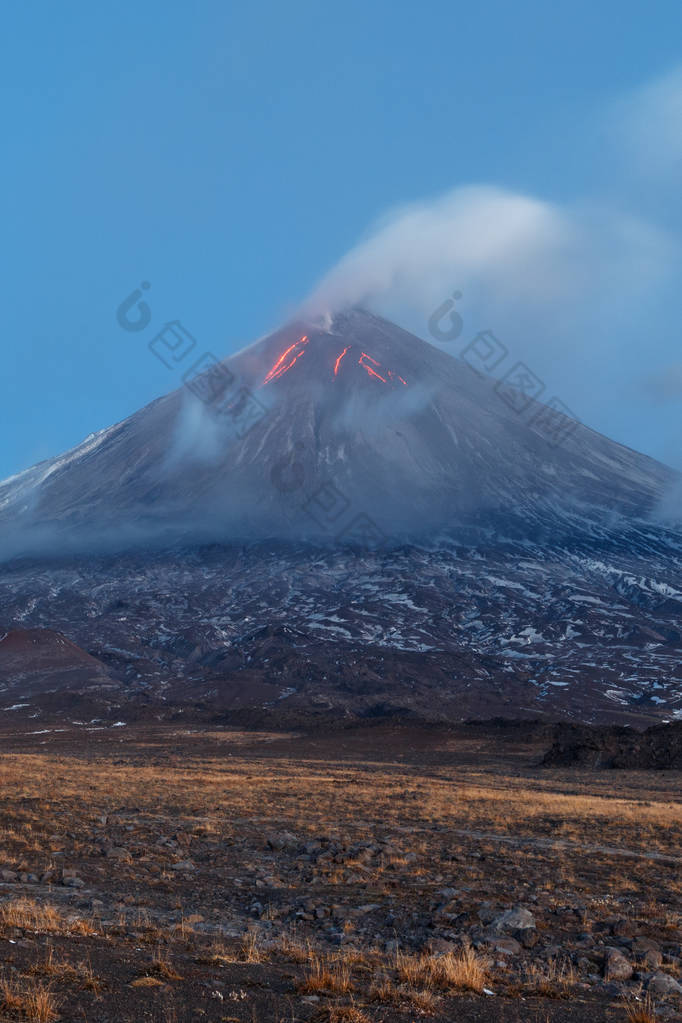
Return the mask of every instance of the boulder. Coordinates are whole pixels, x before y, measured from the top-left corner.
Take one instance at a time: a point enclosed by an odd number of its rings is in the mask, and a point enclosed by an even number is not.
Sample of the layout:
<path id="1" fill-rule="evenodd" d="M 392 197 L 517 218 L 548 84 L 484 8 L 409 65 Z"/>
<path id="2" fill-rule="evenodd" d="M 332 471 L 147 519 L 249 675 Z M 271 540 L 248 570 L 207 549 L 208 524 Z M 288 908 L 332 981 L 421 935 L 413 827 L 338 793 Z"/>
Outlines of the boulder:
<path id="1" fill-rule="evenodd" d="M 656 997 L 663 997 L 669 994 L 682 994 L 682 986 L 669 975 L 658 971 L 649 980 L 647 984 L 647 992 Z"/>
<path id="2" fill-rule="evenodd" d="M 605 958 L 604 969 L 604 976 L 607 981 L 620 981 L 629 980 L 633 974 L 633 967 L 620 950 L 613 948 L 607 950 Z"/>
<path id="3" fill-rule="evenodd" d="M 282 851 L 293 852 L 298 850 L 299 842 L 298 838 L 289 832 L 283 831 L 284 832 L 269 835 L 267 839 L 267 846 L 274 851 Z"/>
<path id="4" fill-rule="evenodd" d="M 507 911 L 500 916 L 493 920 L 493 926 L 496 931 L 524 931 L 535 927 L 535 919 L 532 913 L 526 909 L 521 907 L 516 907 Z"/>

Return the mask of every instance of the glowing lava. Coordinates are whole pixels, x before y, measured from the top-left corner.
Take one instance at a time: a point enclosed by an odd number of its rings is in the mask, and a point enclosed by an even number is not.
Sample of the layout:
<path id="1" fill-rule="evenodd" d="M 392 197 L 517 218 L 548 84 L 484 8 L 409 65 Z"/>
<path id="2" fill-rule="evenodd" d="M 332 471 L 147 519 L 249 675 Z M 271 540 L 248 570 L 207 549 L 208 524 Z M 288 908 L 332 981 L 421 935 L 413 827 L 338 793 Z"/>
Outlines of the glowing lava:
<path id="1" fill-rule="evenodd" d="M 398 380 L 400 380 L 403 385 L 407 387 L 407 382 L 399 374 L 395 374 L 393 371 L 389 370 L 388 373 L 389 377 L 393 380 L 397 375 Z"/>
<path id="2" fill-rule="evenodd" d="M 334 368 L 334 376 L 338 375 L 338 372 L 341 361 L 350 349 L 351 346 L 347 346 L 339 356 L 337 357 Z"/>
<path id="3" fill-rule="evenodd" d="M 367 359 L 379 368 L 380 363 L 378 362 L 370 356 L 363 352 L 358 362 L 368 373 L 370 375 L 375 377 L 385 383 L 389 382 L 371 367 L 362 361 Z"/>
<path id="4" fill-rule="evenodd" d="M 264 379 L 261 385 L 262 386 L 280 377 L 286 373 L 305 352 L 305 346 L 308 342 L 308 337 L 304 335 L 290 346 L 285 351 L 274 364 Z M 285 364 L 285 359 L 296 349 L 298 349 L 290 361 Z"/>
<path id="5" fill-rule="evenodd" d="M 308 335 L 303 335 L 286 349 L 274 363 L 262 382 L 261 387 L 281 377 L 290 370 L 305 352 L 309 339 Z M 394 385 L 398 380 L 402 385 L 407 386 L 406 380 L 394 371 L 383 368 L 381 363 L 367 353 L 362 352 L 357 363 L 372 377 L 389 386 Z M 341 363 L 353 346 L 348 344 L 340 353 L 335 360 L 333 371 L 334 377 L 338 376 Z"/>
<path id="6" fill-rule="evenodd" d="M 384 370 L 380 363 L 371 356 L 363 352 L 357 363 L 367 371 L 368 375 L 372 376 L 384 383 L 388 384 L 390 381 L 380 374 L 373 366 L 378 368 L 387 373 L 387 375 L 391 382 L 395 382 L 396 378 L 405 386 L 408 384 L 400 374 L 395 373 L 391 370 Z M 374 366 L 368 365 L 364 360 L 369 360 Z"/>

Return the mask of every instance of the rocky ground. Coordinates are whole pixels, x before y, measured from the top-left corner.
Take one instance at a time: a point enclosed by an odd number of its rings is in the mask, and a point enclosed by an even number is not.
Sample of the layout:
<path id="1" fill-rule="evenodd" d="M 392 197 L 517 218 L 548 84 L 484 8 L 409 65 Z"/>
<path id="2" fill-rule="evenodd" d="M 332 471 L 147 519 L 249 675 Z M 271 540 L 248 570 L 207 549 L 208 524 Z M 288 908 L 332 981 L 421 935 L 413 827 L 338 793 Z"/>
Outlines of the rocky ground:
<path id="1" fill-rule="evenodd" d="M 679 772 L 605 772 L 541 766 L 547 731 L 523 726 L 403 727 L 382 722 L 368 727 L 290 734 L 141 726 L 94 731 L 21 729 L 3 735 L 0 762 L 0 1015 L 7 1020 L 180 1023 L 186 1021 L 400 1023 L 427 1018 L 437 1021 L 646 1021 L 682 1019 L 682 807 Z"/>
<path id="2" fill-rule="evenodd" d="M 95 718 L 126 722 L 164 718 L 268 726 L 268 718 L 297 727 L 304 719 L 400 713 L 432 721 L 454 721 L 503 715 L 640 727 L 682 718 L 681 541 L 675 535 L 645 529 L 587 539 L 551 532 L 552 543 L 524 539 L 464 544 L 453 539 L 371 552 L 300 544 L 242 544 L 0 564 L 0 709 L 34 715 L 39 729 L 59 715 L 65 724 L 85 726 Z"/>
<path id="3" fill-rule="evenodd" d="M 545 764 L 553 766 L 580 766 L 635 769 L 682 770 L 682 720 L 650 727 L 642 732 L 619 726 L 596 728 L 583 725 L 565 724 L 557 726 L 554 733 L 554 741 L 543 760 Z"/>

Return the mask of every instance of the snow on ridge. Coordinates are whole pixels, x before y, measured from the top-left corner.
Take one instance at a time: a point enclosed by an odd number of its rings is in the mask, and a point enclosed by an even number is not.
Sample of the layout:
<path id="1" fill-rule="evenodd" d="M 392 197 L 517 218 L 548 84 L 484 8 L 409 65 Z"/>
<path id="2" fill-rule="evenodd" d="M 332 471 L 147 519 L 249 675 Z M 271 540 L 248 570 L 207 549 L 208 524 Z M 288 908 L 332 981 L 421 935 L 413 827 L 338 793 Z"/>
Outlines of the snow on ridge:
<path id="1" fill-rule="evenodd" d="M 63 454 L 36 464 L 20 472 L 0 481 L 0 494 L 7 490 L 7 496 L 0 500 L 0 508 L 5 507 L 32 489 L 37 489 L 56 471 L 74 462 L 96 450 L 119 425 L 115 424 L 94 433 L 89 434 L 82 442 Z"/>

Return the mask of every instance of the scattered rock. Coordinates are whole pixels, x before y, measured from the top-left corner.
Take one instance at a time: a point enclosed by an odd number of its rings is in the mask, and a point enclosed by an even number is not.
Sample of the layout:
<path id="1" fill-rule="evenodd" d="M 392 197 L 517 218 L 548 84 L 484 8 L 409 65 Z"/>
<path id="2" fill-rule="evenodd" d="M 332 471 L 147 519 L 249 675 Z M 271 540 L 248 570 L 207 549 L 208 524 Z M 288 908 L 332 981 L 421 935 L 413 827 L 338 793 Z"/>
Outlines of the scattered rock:
<path id="1" fill-rule="evenodd" d="M 116 859 L 120 861 L 131 862 L 132 858 L 128 850 L 123 847 L 114 846 L 106 849 L 104 854 L 109 858 Z"/>
<path id="2" fill-rule="evenodd" d="M 614 936 L 631 938 L 636 933 L 636 927 L 631 921 L 625 918 L 620 918 L 612 925 L 612 932 Z"/>
<path id="3" fill-rule="evenodd" d="M 632 947 L 633 954 L 638 955 L 642 955 L 651 950 L 660 951 L 660 946 L 658 942 L 650 938 L 642 936 L 638 936 L 633 940 Z"/>
<path id="4" fill-rule="evenodd" d="M 477 912 L 479 918 L 483 924 L 492 924 L 498 915 L 498 911 L 491 906 L 491 904 L 486 902 L 480 905 Z"/>
<path id="5" fill-rule="evenodd" d="M 647 970 L 653 971 L 657 971 L 662 964 L 663 959 L 662 954 L 659 950 L 651 949 L 644 954 L 643 960 L 643 964 Z"/>
<path id="6" fill-rule="evenodd" d="M 190 872 L 196 870 L 195 864 L 190 860 L 183 860 L 171 865 L 171 870 L 177 871 Z"/>
<path id="7" fill-rule="evenodd" d="M 606 955 L 604 969 L 604 976 L 607 981 L 620 981 L 629 980 L 633 974 L 633 967 L 625 957 L 622 952 L 617 949 L 608 949 Z"/>
<path id="8" fill-rule="evenodd" d="M 500 916 L 493 920 L 493 927 L 499 931 L 510 931 L 514 930 L 523 931 L 530 929 L 535 928 L 535 918 L 531 912 L 524 908 L 520 907 L 516 907 L 507 911 Z"/>
<path id="9" fill-rule="evenodd" d="M 537 945 L 539 938 L 535 927 L 528 927 L 526 928 L 516 928 L 511 931 L 511 936 L 519 942 L 524 948 L 529 949 L 533 948 Z"/>
<path id="10" fill-rule="evenodd" d="M 515 938 L 508 936 L 504 936 L 497 935 L 489 937 L 489 943 L 496 952 L 508 955 L 518 955 L 521 951 L 521 945 Z"/>
<path id="11" fill-rule="evenodd" d="M 682 986 L 669 975 L 661 972 L 656 972 L 649 980 L 647 984 L 647 992 L 656 997 L 663 997 L 669 994 L 682 994 Z"/>
<path id="12" fill-rule="evenodd" d="M 298 850 L 299 842 L 297 837 L 289 832 L 285 831 L 277 834 L 271 834 L 267 839 L 267 846 L 274 851 L 281 851 L 294 852 Z"/>

